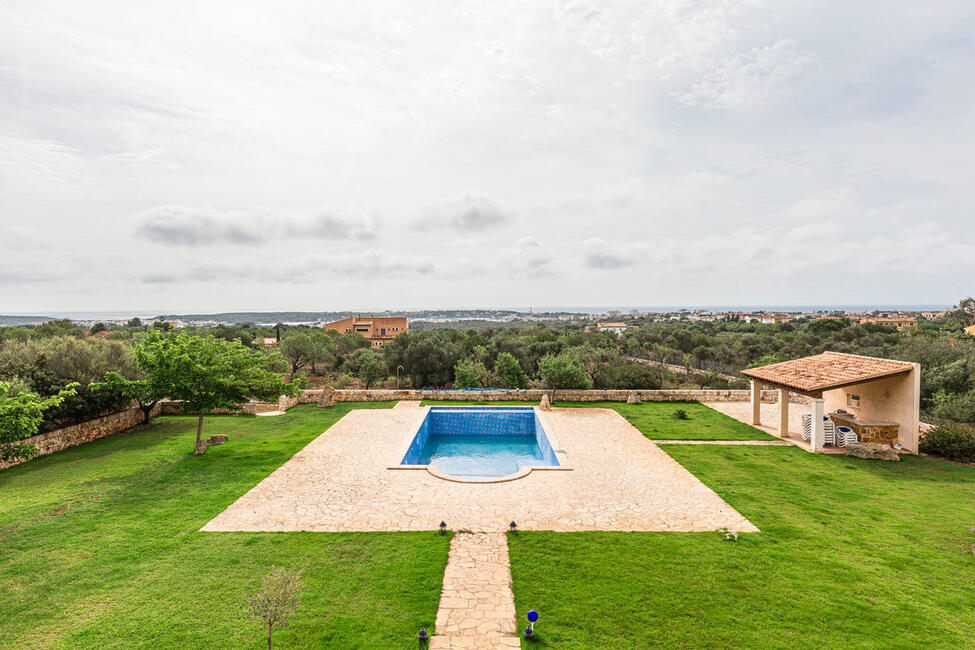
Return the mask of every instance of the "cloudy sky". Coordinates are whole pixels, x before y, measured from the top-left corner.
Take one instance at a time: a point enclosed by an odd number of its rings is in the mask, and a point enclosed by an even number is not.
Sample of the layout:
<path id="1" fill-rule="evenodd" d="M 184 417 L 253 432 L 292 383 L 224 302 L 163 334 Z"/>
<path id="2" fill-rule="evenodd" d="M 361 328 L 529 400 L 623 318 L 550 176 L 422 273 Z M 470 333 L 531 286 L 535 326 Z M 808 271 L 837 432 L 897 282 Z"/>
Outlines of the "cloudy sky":
<path id="1" fill-rule="evenodd" d="M 372 2 L 204 3 L 5 0 L 0 6 L 0 312 L 116 309 L 180 311 L 510 306 L 950 303 L 975 291 L 975 5 L 969 0 L 932 2 L 768 1 Z"/>

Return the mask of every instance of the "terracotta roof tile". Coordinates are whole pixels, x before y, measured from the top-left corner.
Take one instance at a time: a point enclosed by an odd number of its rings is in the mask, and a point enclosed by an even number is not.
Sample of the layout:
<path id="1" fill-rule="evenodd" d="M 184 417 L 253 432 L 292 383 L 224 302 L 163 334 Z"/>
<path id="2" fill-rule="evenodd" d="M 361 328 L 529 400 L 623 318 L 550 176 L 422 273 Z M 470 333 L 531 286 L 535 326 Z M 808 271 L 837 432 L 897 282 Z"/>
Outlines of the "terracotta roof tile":
<path id="1" fill-rule="evenodd" d="M 753 379 L 805 392 L 817 392 L 910 371 L 914 367 L 912 363 L 831 352 L 826 352 L 822 354 L 766 366 L 744 370 L 742 374 Z"/>

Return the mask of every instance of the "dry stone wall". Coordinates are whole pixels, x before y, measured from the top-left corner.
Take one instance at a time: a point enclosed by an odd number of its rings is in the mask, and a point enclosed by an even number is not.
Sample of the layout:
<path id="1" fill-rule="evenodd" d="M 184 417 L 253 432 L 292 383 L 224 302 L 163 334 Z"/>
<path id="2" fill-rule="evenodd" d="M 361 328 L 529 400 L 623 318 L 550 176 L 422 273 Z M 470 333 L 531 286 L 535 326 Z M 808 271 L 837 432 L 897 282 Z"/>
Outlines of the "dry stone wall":
<path id="1" fill-rule="evenodd" d="M 26 444 L 36 446 L 38 450 L 37 456 L 42 456 L 78 445 L 114 435 L 143 423 L 143 412 L 138 408 L 131 408 L 126 410 L 53 431 L 37 435 L 22 441 Z M 9 462 L 0 462 L 0 470 L 25 462 L 22 460 Z M 161 406 L 157 406 L 153 411 L 153 415 L 159 414 L 162 410 Z"/>
<path id="2" fill-rule="evenodd" d="M 335 402 L 421 400 L 466 401 L 526 401 L 539 402 L 544 395 L 550 395 L 551 391 L 542 389 L 466 391 L 446 390 L 376 389 L 345 389 L 333 391 Z M 748 401 L 751 394 L 749 390 L 560 390 L 555 393 L 557 401 L 597 402 L 602 401 L 613 401 L 626 402 L 629 396 L 635 392 L 640 401 L 658 402 L 681 401 Z M 298 403 L 318 403 L 322 390 L 307 390 L 298 396 Z M 777 390 L 763 390 L 762 401 L 777 402 Z"/>

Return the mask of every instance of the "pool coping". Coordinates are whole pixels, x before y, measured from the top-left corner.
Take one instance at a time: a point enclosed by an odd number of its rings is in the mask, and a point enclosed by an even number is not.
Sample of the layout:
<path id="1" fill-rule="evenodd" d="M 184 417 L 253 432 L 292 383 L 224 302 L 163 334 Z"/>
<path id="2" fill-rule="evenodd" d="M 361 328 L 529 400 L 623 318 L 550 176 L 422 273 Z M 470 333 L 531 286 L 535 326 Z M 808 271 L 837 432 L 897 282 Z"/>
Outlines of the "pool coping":
<path id="1" fill-rule="evenodd" d="M 391 462 L 387 462 L 387 470 L 412 471 L 422 470 L 439 479 L 456 483 L 489 484 L 513 481 L 526 477 L 534 471 L 573 471 L 567 455 L 556 432 L 555 423 L 547 417 L 548 413 L 535 406 L 514 406 L 506 407 L 493 404 L 482 405 L 446 406 L 441 405 L 420 407 L 418 417 L 414 424 L 409 428 L 408 433 Z M 524 465 L 515 473 L 500 477 L 467 477 L 448 474 L 439 469 L 438 465 L 404 465 L 399 463 L 405 456 L 431 408 L 455 408 L 460 409 L 483 408 L 505 408 L 532 409 L 534 413 L 541 423 L 546 436 L 559 464 L 558 466 L 534 466 Z"/>

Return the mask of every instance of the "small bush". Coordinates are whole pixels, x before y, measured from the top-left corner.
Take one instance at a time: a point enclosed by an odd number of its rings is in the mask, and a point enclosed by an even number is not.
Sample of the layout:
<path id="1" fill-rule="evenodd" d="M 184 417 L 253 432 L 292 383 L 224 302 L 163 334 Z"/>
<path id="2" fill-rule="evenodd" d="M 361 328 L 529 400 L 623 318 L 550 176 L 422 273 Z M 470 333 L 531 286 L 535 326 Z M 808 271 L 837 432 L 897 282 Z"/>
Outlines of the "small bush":
<path id="1" fill-rule="evenodd" d="M 948 459 L 971 462 L 975 461 L 975 431 L 963 425 L 955 423 L 945 423 L 928 432 L 920 441 L 919 450 L 924 453 L 936 454 Z"/>
<path id="2" fill-rule="evenodd" d="M 273 567 L 270 573 L 263 578 L 261 590 L 248 600 L 251 610 L 252 616 L 263 622 L 267 635 L 267 648 L 272 649 L 272 634 L 275 629 L 287 629 L 292 612 L 299 607 L 303 591 L 301 579 L 302 571 L 290 571 L 280 567 Z"/>
<path id="3" fill-rule="evenodd" d="M 677 409 L 673 412 L 673 416 L 678 419 L 683 420 L 688 419 L 688 415 L 686 411 L 682 409 Z"/>

